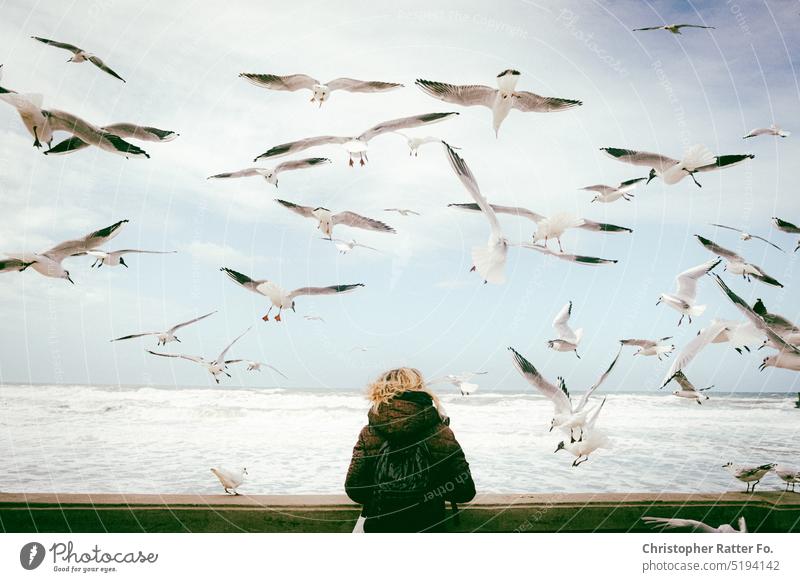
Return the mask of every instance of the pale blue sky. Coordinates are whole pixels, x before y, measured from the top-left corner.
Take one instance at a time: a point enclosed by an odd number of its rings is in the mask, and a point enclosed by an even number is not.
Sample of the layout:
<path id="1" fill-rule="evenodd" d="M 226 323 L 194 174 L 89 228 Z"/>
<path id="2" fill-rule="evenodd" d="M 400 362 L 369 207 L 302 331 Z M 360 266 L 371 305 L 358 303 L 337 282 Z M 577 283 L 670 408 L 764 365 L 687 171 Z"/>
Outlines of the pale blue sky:
<path id="1" fill-rule="evenodd" d="M 77 286 L 28 272 L 0 275 L 0 316 L 3 322 L 0 382 L 207 385 L 211 377 L 190 362 L 156 359 L 144 353 L 154 339 L 109 344 L 110 337 L 160 328 L 217 308 L 220 313 L 185 331 L 169 351 L 212 356 L 249 325 L 255 326 L 230 355 L 270 361 L 291 377 L 283 386 L 356 388 L 388 366 L 415 365 L 431 376 L 483 368 L 482 389 L 525 389 L 504 348 L 514 345 L 550 378 L 562 374 L 576 391 L 589 385 L 614 355 L 619 338 L 673 336 L 680 347 L 714 317 L 739 318 L 710 280 L 701 281 L 699 299 L 710 308 L 693 325 L 676 328 L 678 314 L 654 303 L 661 292 L 673 290 L 675 274 L 711 257 L 691 236 L 697 232 L 744 254 L 787 286 L 781 290 L 724 276 L 747 299 L 763 298 L 770 309 L 799 321 L 797 256 L 708 227 L 717 221 L 752 230 L 791 250 L 797 240 L 770 227 L 771 215 L 800 221 L 796 167 L 800 126 L 795 126 L 799 93 L 795 66 L 800 8 L 797 2 L 504 2 L 403 2 L 401 7 L 372 2 L 226 2 L 224 12 L 207 2 L 75 3 L 0 1 L 0 55 L 6 88 L 45 95 L 45 106 L 70 111 L 94 123 L 135 122 L 180 132 L 174 143 L 146 144 L 151 160 L 129 160 L 93 149 L 52 159 L 37 153 L 13 108 L 0 106 L 0 250 L 37 250 L 127 217 L 130 222 L 110 246 L 178 250 L 179 255 L 131 257 L 130 268 L 91 270 L 87 259 L 71 259 L 68 265 Z M 415 77 L 458 83 L 492 83 L 498 71 L 520 69 L 519 89 L 585 101 L 583 107 L 554 115 L 511 113 L 495 140 L 488 109 L 458 109 L 460 117 L 413 133 L 438 135 L 458 146 L 489 200 L 522 205 L 544 214 L 566 210 L 635 229 L 633 235 L 567 234 L 565 248 L 621 261 L 611 267 L 579 267 L 516 249 L 509 253 L 507 285 L 485 286 L 469 272 L 469 248 L 484 243 L 489 230 L 483 217 L 446 209 L 447 203 L 469 200 L 438 148 L 429 146 L 410 159 L 404 141 L 391 135 L 374 140 L 366 168 L 349 168 L 339 148 L 320 148 L 309 153 L 331 157 L 335 163 L 313 171 L 283 175 L 279 191 L 258 179 L 206 182 L 209 174 L 242 168 L 271 145 L 313 135 L 354 133 L 384 120 L 422 112 L 454 110 L 413 87 Z M 755 153 L 752 163 L 701 177 L 702 190 L 687 180 L 669 188 L 657 181 L 638 191 L 635 202 L 593 206 L 582 185 L 617 182 L 643 173 L 600 155 L 602 146 L 631 147 L 675 156 L 694 143 L 703 143 L 717 153 Z M 800 384 L 794 372 L 756 369 L 763 352 L 745 357 L 720 344 L 709 348 L 686 371 L 697 384 L 715 384 L 718 390 L 797 390 Z M 400 232 L 395 236 L 339 230 L 387 253 L 355 252 L 343 257 L 321 240 L 312 223 L 277 206 L 275 196 L 308 205 L 351 210 L 386 221 Z M 405 89 L 381 95 L 337 94 L 320 110 L 303 94 L 268 92 L 237 78 L 243 71 L 282 74 L 302 72 L 324 79 L 343 76 L 405 83 Z M 267 302 L 235 286 L 217 269 L 223 265 L 288 287 L 363 282 L 366 288 L 338 298 L 301 298 L 282 324 L 260 322 Z M 568 299 L 574 302 L 574 324 L 585 329 L 581 360 L 546 349 L 554 315 Z M 606 389 L 654 389 L 669 363 L 627 357 Z M 123 84 L 88 64 L 65 64 L 68 53 L 31 41 L 31 34 L 71 42 L 98 54 L 129 82 Z M 661 31 L 632 33 L 632 27 L 692 21 L 717 27 L 714 31 L 688 30 L 680 37 Z M 740 139 L 748 131 L 775 122 L 797 133 L 788 139 Z M 510 218 L 502 221 L 511 239 L 530 238 L 534 224 Z M 236 373 L 227 385 L 272 385 L 269 374 Z M 381 212 L 386 207 L 412 207 L 424 215 L 406 218 Z M 302 314 L 321 314 L 328 323 L 305 321 Z"/>

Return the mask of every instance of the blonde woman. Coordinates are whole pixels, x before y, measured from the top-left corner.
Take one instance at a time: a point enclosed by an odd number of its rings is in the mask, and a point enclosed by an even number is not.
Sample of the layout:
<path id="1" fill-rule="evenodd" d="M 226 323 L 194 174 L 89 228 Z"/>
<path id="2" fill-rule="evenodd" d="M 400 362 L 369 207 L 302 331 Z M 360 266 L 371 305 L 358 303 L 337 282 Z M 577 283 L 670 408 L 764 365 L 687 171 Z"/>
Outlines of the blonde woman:
<path id="1" fill-rule="evenodd" d="M 403 532 L 446 531 L 445 502 L 459 503 L 471 500 L 475 494 L 475 488 L 465 456 L 449 425 L 449 420 L 443 413 L 439 400 L 426 386 L 420 371 L 410 368 L 400 368 L 385 372 L 368 387 L 367 396 L 372 405 L 368 413 L 368 423 L 361 431 L 355 446 L 345 485 L 346 492 L 353 501 L 363 505 L 364 532 Z"/>

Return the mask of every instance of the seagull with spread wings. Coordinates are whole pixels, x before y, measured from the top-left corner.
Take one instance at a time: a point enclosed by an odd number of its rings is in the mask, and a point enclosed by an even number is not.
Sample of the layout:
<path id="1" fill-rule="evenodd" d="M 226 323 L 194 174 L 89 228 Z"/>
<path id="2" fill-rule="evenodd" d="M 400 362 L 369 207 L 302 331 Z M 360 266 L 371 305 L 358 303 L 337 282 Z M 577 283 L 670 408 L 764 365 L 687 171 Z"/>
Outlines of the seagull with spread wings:
<path id="1" fill-rule="evenodd" d="M 493 117 L 493 128 L 497 137 L 501 125 L 513 108 L 523 112 L 538 112 L 543 113 L 563 111 L 581 105 L 581 101 L 576 100 L 541 96 L 531 92 L 515 90 L 521 72 L 513 69 L 508 69 L 498 74 L 496 80 L 497 88 L 481 85 L 455 85 L 421 79 L 416 79 L 416 85 L 427 94 L 442 101 L 463 106 L 482 106 L 491 109 Z"/>
<path id="2" fill-rule="evenodd" d="M 760 240 L 781 251 L 781 252 L 785 252 L 783 249 L 762 236 L 752 234 L 741 229 L 734 227 L 718 224 L 713 223 L 710 225 L 716 227 L 740 233 L 739 238 L 743 241 L 748 241 L 754 239 Z"/>
<path id="3" fill-rule="evenodd" d="M 138 333 L 124 336 L 110 340 L 112 342 L 149 336 L 157 336 L 157 345 L 161 346 L 174 341 L 181 342 L 181 340 L 176 336 L 176 332 L 182 328 L 204 319 L 216 313 L 216 310 L 209 313 L 175 325 L 164 331 Z"/>
<path id="4" fill-rule="evenodd" d="M 736 275 L 740 275 L 750 283 L 751 278 L 755 278 L 769 285 L 780 287 L 784 286 L 775 279 L 764 272 L 765 271 L 756 265 L 749 263 L 736 253 L 727 249 L 708 239 L 699 235 L 695 235 L 702 246 L 709 251 L 725 260 L 724 270 Z"/>
<path id="5" fill-rule="evenodd" d="M 476 376 L 488 374 L 488 372 L 483 371 L 479 372 L 467 372 L 459 374 L 448 374 L 440 378 L 428 381 L 427 385 L 432 385 L 440 383 L 449 383 L 458 388 L 461 395 L 464 396 L 468 396 L 478 390 L 479 385 L 470 381 Z"/>
<path id="6" fill-rule="evenodd" d="M 74 45 L 34 36 L 32 38 L 47 45 L 66 50 L 74 54 L 67 62 L 80 63 L 88 61 L 103 71 L 125 83 L 125 80 L 109 67 L 98 57 Z"/>
<path id="7" fill-rule="evenodd" d="M 333 295 L 352 291 L 360 287 L 365 287 L 363 283 L 335 285 L 324 287 L 302 287 L 288 292 L 275 283 L 268 280 L 255 280 L 245 275 L 231 269 L 223 267 L 220 270 L 227 274 L 235 283 L 253 292 L 266 297 L 270 300 L 271 305 L 266 315 L 261 318 L 268 322 L 270 313 L 275 306 L 279 311 L 274 320 L 281 322 L 281 314 L 283 309 L 291 309 L 295 312 L 295 299 L 300 296 L 309 295 Z"/>
<path id="8" fill-rule="evenodd" d="M 664 357 L 668 357 L 671 352 L 675 350 L 675 345 L 667 342 L 673 337 L 671 335 L 657 340 L 641 339 L 637 339 L 633 338 L 620 340 L 620 344 L 624 346 L 633 346 L 639 349 L 632 355 L 651 356 L 657 356 L 660 361 Z"/>
<path id="9" fill-rule="evenodd" d="M 626 201 L 631 201 L 634 196 L 632 192 L 637 186 L 649 178 L 643 177 L 627 180 L 622 182 L 617 186 L 610 186 L 602 184 L 591 185 L 580 189 L 584 191 L 591 191 L 597 193 L 591 202 L 610 203 L 622 198 Z"/>
<path id="10" fill-rule="evenodd" d="M 92 145 L 109 152 L 128 157 L 150 157 L 145 151 L 137 146 L 126 141 L 118 135 L 94 125 L 70 113 L 57 110 L 44 110 L 42 112 L 47 121 L 50 131 L 64 131 L 73 135 L 73 138 L 60 143 L 54 148 L 46 150 L 43 154 L 62 154 L 72 150 Z"/>
<path id="11" fill-rule="evenodd" d="M 332 240 L 332 232 L 335 225 L 340 225 L 372 231 L 396 234 L 395 229 L 380 221 L 366 217 L 350 211 L 345 211 L 334 213 L 325 207 L 315 207 L 298 205 L 281 199 L 276 199 L 277 203 L 298 215 L 315 220 L 318 224 L 317 228 L 328 238 Z"/>
<path id="12" fill-rule="evenodd" d="M 278 187 L 278 174 L 287 171 L 306 169 L 330 163 L 331 159 L 315 157 L 288 161 L 279 164 L 273 168 L 253 167 L 237 171 L 222 173 L 210 176 L 206 179 L 218 179 L 237 178 L 257 176 L 263 177 L 268 183 Z"/>
<path id="13" fill-rule="evenodd" d="M 716 259 L 691 268 L 679 274 L 676 279 L 677 289 L 674 293 L 662 293 L 656 303 L 657 306 L 662 302 L 682 314 L 678 323 L 679 327 L 685 317 L 687 317 L 690 325 L 692 321 L 692 317 L 700 316 L 706 309 L 706 305 L 696 305 L 697 283 L 700 277 L 706 274 L 719 264 L 722 260 Z"/>
<path id="14" fill-rule="evenodd" d="M 354 93 L 374 93 L 392 91 L 403 87 L 402 84 L 378 81 L 366 81 L 343 77 L 334 79 L 326 83 L 322 83 L 313 77 L 303 74 L 294 74 L 282 76 L 267 74 L 242 73 L 238 76 L 254 85 L 271 90 L 294 92 L 301 90 L 310 90 L 312 94 L 310 102 L 317 102 L 320 108 L 330 97 L 332 92 L 338 90 Z"/>
<path id="15" fill-rule="evenodd" d="M 128 249 L 122 249 L 114 251 L 92 250 L 86 252 L 85 254 L 95 258 L 94 262 L 90 267 L 95 267 L 99 268 L 105 265 L 112 267 L 121 265 L 127 268 L 129 267 L 125 262 L 123 257 L 127 254 L 174 254 L 178 251 L 159 251 Z"/>
<path id="16" fill-rule="evenodd" d="M 377 124 L 356 136 L 318 136 L 278 145 L 271 148 L 254 159 L 255 163 L 262 158 L 272 158 L 288 155 L 314 147 L 333 144 L 342 146 L 347 152 L 349 157 L 349 165 L 353 166 L 357 158 L 363 167 L 368 160 L 367 155 L 369 141 L 378 136 L 400 130 L 436 123 L 458 114 L 457 112 L 445 112 L 441 113 L 429 113 L 396 119 Z"/>
<path id="17" fill-rule="evenodd" d="M 247 328 L 244 332 L 227 345 L 214 360 L 206 360 L 204 357 L 198 356 L 178 354 L 169 354 L 145 350 L 150 354 L 163 357 L 184 359 L 202 365 L 211 374 L 217 384 L 219 384 L 219 376 L 223 374 L 231 378 L 231 375 L 226 371 L 227 365 L 246 360 L 226 360 L 225 356 L 232 346 L 252 328 Z"/>
<path id="18" fill-rule="evenodd" d="M 6 265 L 0 270 L 7 271 L 24 271 L 29 267 L 46 277 L 61 278 L 73 283 L 69 273 L 62 265 L 62 261 L 69 257 L 83 255 L 106 243 L 117 235 L 120 228 L 129 221 L 125 219 L 117 222 L 109 226 L 90 233 L 80 238 L 63 242 L 47 250 L 37 253 L 5 253 L 9 259 L 4 260 L 0 259 L 0 265 Z"/>
<path id="19" fill-rule="evenodd" d="M 570 328 L 569 323 L 573 305 L 571 301 L 564 306 L 554 319 L 552 325 L 558 334 L 558 338 L 547 341 L 548 348 L 562 352 L 567 352 L 571 351 L 575 353 L 576 357 L 580 358 L 577 352 L 578 345 L 582 339 L 583 331 L 583 327 L 574 331 Z"/>
<path id="20" fill-rule="evenodd" d="M 743 139 L 746 139 L 763 135 L 769 135 L 784 138 L 788 137 L 791 133 L 787 131 L 781 130 L 776 124 L 772 124 L 766 128 L 757 128 L 750 131 L 747 135 L 743 136 Z"/>
<path id="21" fill-rule="evenodd" d="M 644 31 L 663 30 L 671 32 L 673 34 L 681 34 L 680 29 L 685 28 L 715 29 L 715 27 L 711 26 L 698 25 L 694 24 L 669 24 L 671 25 L 666 25 L 633 29 L 633 31 Z"/>
<path id="22" fill-rule="evenodd" d="M 613 147 L 599 148 L 610 157 L 629 164 L 651 168 L 648 178 L 647 183 L 658 176 L 668 185 L 676 184 L 689 175 L 698 187 L 702 187 L 695 177 L 694 173 L 712 171 L 726 168 L 756 157 L 751 154 L 741 154 L 716 156 L 710 152 L 706 146 L 698 144 L 688 148 L 682 159 L 674 159 L 660 154 Z"/>

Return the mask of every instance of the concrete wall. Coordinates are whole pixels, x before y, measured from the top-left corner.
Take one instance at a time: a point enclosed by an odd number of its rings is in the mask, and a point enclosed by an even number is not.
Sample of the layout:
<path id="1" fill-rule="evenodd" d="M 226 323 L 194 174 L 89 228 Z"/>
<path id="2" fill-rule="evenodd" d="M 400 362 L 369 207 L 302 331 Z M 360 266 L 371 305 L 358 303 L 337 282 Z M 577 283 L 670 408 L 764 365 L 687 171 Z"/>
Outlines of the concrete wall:
<path id="1" fill-rule="evenodd" d="M 360 510 L 344 496 L 246 496 L 62 494 L 0 494 L 0 530 L 7 532 L 350 532 Z M 449 519 L 450 531 L 513 532 L 607 532 L 652 531 L 640 521 L 642 516 L 677 517 L 697 519 L 716 526 L 722 523 L 733 523 L 743 514 L 751 531 L 772 532 L 800 532 L 800 494 L 769 491 L 750 494 L 735 492 L 712 494 L 560 494 L 480 495 L 471 503 L 460 506 L 459 520 Z"/>

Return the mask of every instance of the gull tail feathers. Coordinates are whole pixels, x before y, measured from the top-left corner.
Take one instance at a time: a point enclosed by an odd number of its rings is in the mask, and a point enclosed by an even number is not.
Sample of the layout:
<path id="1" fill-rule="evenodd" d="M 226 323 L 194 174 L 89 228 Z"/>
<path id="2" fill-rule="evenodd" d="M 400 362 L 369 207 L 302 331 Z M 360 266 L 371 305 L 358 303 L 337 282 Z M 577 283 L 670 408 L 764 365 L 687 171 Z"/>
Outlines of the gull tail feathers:
<path id="1" fill-rule="evenodd" d="M 705 145 L 699 144 L 691 147 L 687 150 L 681 162 L 681 167 L 688 171 L 693 171 L 697 168 L 715 163 L 717 158 Z"/>
<path id="2" fill-rule="evenodd" d="M 472 252 L 473 265 L 475 269 L 485 282 L 496 284 L 502 284 L 506 282 L 505 269 L 505 254 L 502 249 L 496 248 L 491 248 L 484 246 L 473 247 Z"/>

